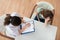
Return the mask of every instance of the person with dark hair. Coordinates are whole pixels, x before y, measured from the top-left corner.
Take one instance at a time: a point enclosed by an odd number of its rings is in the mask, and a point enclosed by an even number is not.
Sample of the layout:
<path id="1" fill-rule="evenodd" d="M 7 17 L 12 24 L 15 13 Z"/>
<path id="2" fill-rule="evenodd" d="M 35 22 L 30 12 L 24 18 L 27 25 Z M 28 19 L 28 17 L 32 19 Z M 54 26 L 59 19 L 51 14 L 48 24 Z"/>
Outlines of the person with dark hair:
<path id="1" fill-rule="evenodd" d="M 48 10 L 49 9 L 45 9 L 41 11 L 36 15 L 35 20 L 45 23 L 47 21 L 48 23 L 49 21 L 51 25 L 52 20 L 54 15 L 53 15 L 52 11 Z M 42 19 L 42 17 L 43 17 L 43 18 Z M 48 19 L 50 20 L 47 20 Z"/>
<path id="2" fill-rule="evenodd" d="M 6 28 L 6 34 L 7 36 L 15 38 L 17 36 L 21 34 L 24 30 L 30 26 L 30 23 L 27 23 L 21 30 L 20 28 L 21 22 L 22 24 L 22 19 L 20 17 L 16 16 L 10 16 L 10 14 L 7 14 L 5 20 L 4 24 Z"/>
<path id="3" fill-rule="evenodd" d="M 53 19 L 54 15 L 52 12 L 53 11 L 48 10 L 44 10 L 42 13 L 43 16 L 45 20 L 45 24 L 48 24 L 50 21 L 50 25 Z"/>

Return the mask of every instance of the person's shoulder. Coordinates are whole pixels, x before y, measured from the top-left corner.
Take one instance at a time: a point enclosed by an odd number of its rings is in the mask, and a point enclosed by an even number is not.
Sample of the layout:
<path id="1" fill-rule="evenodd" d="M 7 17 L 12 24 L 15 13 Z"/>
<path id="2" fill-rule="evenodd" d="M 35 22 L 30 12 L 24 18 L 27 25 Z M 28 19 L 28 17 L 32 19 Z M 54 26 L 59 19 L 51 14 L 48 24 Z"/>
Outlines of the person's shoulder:
<path id="1" fill-rule="evenodd" d="M 5 26 L 6 28 L 10 28 L 14 26 L 11 24 Z"/>

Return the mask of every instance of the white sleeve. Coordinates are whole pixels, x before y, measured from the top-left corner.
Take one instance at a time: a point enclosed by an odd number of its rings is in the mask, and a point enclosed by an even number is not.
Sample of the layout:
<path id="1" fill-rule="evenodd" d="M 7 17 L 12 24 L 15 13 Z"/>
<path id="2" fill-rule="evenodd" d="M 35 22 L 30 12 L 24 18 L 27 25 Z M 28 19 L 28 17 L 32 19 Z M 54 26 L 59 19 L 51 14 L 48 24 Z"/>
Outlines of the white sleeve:
<path id="1" fill-rule="evenodd" d="M 10 33 L 8 34 L 12 33 L 12 31 L 9 27 L 6 27 L 6 32 Z"/>
<path id="2" fill-rule="evenodd" d="M 6 27 L 6 34 L 7 36 L 15 38 L 13 31 L 8 27 Z"/>

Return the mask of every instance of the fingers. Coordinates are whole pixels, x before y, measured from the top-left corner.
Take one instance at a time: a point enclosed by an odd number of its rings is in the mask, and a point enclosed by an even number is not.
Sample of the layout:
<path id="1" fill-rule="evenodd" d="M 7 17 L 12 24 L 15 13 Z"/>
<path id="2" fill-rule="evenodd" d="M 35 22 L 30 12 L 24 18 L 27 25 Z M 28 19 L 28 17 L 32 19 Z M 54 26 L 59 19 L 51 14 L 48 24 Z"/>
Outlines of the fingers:
<path id="1" fill-rule="evenodd" d="M 31 24 L 29 23 L 25 24 L 28 26 L 26 27 L 30 27 Z"/>

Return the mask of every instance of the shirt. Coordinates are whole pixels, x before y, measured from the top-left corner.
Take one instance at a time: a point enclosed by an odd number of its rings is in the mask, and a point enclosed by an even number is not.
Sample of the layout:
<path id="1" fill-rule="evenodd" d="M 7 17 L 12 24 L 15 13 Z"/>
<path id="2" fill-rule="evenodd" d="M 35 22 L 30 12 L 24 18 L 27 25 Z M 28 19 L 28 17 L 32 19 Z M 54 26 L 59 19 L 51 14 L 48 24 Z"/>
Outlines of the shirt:
<path id="1" fill-rule="evenodd" d="M 11 24 L 7 25 L 6 26 L 6 34 L 7 36 L 15 38 L 15 37 L 19 35 L 19 31 L 17 30 L 20 30 L 20 25 L 18 26 L 14 26 Z"/>

